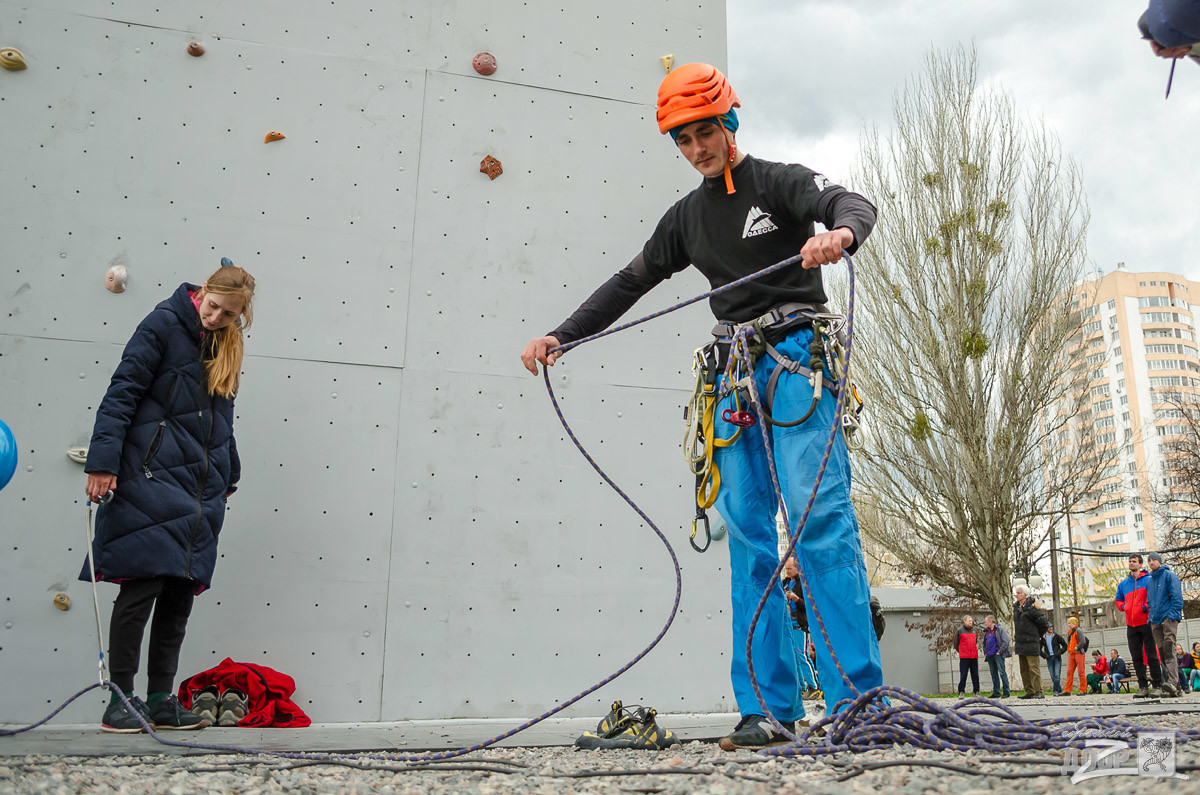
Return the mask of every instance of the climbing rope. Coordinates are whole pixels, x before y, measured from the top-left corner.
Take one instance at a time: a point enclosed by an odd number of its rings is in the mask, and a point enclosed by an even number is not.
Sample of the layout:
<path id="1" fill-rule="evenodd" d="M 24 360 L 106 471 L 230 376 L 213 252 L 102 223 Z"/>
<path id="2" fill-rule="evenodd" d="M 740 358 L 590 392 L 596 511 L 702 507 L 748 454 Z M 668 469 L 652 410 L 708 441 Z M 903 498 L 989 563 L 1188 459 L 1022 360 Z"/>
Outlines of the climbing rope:
<path id="1" fill-rule="evenodd" d="M 848 677 L 832 644 L 804 574 L 800 573 L 810 617 L 814 617 L 840 676 L 857 697 L 840 701 L 826 716 L 798 735 L 788 732 L 767 709 L 754 674 L 751 638 L 788 555 L 792 553 L 814 504 L 840 425 L 845 404 L 853 328 L 854 290 L 853 260 L 844 252 L 850 279 L 844 367 L 839 368 L 838 396 L 832 426 L 807 504 L 794 530 L 790 530 L 788 548 L 760 600 L 747 633 L 747 663 L 755 695 L 766 716 L 793 742 L 762 752 L 774 756 L 808 756 L 889 748 L 898 743 L 909 743 L 916 747 L 941 750 L 983 749 L 1008 752 L 1084 745 L 1080 730 L 1151 730 L 1117 718 L 1063 718 L 1029 721 L 998 702 L 976 697 L 947 708 L 904 688 L 882 686 L 860 693 Z M 650 518 L 603 470 L 574 434 L 561 409 L 551 383 L 548 368 L 543 368 L 544 381 L 554 409 L 569 439 L 603 480 L 646 522 L 666 548 L 675 572 L 675 596 L 667 621 L 649 645 L 614 673 L 533 719 L 492 738 L 466 748 L 426 754 L 367 753 L 339 754 L 263 750 L 234 745 L 176 740 L 157 733 L 119 689 L 105 676 L 103 643 L 99 632 L 101 680 L 76 693 L 40 722 L 14 729 L 0 729 L 0 737 L 17 735 L 45 724 L 83 694 L 102 687 L 114 692 L 156 742 L 174 747 L 318 762 L 363 761 L 425 763 L 457 758 L 486 748 L 515 735 L 564 710 L 619 677 L 652 651 L 672 626 L 681 598 L 682 584 L 680 563 L 667 537 Z M 800 254 L 727 284 L 651 314 L 561 346 L 548 352 L 561 354 L 586 343 L 614 334 L 731 290 L 802 261 Z M 777 503 L 787 515 L 766 424 L 760 411 L 757 423 L 763 435 Z M 749 354 L 748 328 L 742 327 L 732 341 L 744 353 Z M 1176 730 L 1177 740 L 1200 740 L 1200 729 Z M 749 380 L 752 405 L 762 406 L 753 377 Z M 91 565 L 91 509 L 88 505 L 87 548 Z"/>

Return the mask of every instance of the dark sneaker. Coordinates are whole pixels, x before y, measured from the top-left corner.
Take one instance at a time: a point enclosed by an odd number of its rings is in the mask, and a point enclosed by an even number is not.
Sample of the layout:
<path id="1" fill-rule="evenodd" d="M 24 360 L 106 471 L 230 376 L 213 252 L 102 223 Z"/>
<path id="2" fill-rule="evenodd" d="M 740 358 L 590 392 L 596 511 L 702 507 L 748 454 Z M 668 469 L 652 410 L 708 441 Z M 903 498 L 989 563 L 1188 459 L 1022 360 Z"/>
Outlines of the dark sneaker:
<path id="1" fill-rule="evenodd" d="M 203 729 L 209 725 L 208 721 L 188 710 L 184 709 L 176 696 L 172 694 L 161 701 L 150 709 L 150 717 L 154 730 L 192 730 Z"/>
<path id="2" fill-rule="evenodd" d="M 1061 691 L 1053 694 L 1055 695 L 1053 696 L 1060 697 L 1069 696 L 1072 694 L 1068 691 Z"/>
<path id="3" fill-rule="evenodd" d="M 130 710 L 124 703 L 119 700 L 109 705 L 104 713 L 102 720 L 101 731 L 113 733 L 140 733 L 145 731 L 144 723 L 153 723 L 143 702 L 135 696 L 130 696 L 129 701 L 134 706 L 134 710 Z"/>
<path id="4" fill-rule="evenodd" d="M 625 729 L 612 732 L 607 738 L 587 731 L 575 741 L 575 746 L 584 749 L 603 749 L 662 750 L 682 742 L 676 735 L 656 723 L 656 712 L 653 708 L 638 709 L 635 721 L 626 725 Z"/>
<path id="5" fill-rule="evenodd" d="M 1176 686 L 1169 682 L 1164 682 L 1162 686 L 1162 691 L 1169 697 L 1178 697 L 1182 695 L 1182 693 Z"/>
<path id="6" fill-rule="evenodd" d="M 988 697 L 992 699 L 999 699 L 1001 696 L 999 692 L 991 692 Z"/>
<path id="7" fill-rule="evenodd" d="M 1147 697 L 1152 698 L 1162 698 L 1167 695 L 1162 685 L 1153 685 L 1151 688 Z"/>
<path id="8" fill-rule="evenodd" d="M 219 697 L 218 689 L 214 686 L 208 686 L 196 692 L 192 699 L 191 711 L 199 717 L 206 720 L 210 726 L 217 725 Z"/>
<path id="9" fill-rule="evenodd" d="M 1136 699 L 1142 699 L 1151 697 L 1151 691 L 1148 687 L 1142 686 L 1132 697 Z"/>
<path id="10" fill-rule="evenodd" d="M 218 725 L 224 727 L 237 726 L 240 720 L 244 718 L 248 711 L 248 702 L 246 694 L 238 690 L 231 688 L 222 693 L 219 704 Z"/>
<path id="11" fill-rule="evenodd" d="M 733 732 L 720 740 L 720 746 L 723 750 L 730 751 L 741 748 L 750 749 L 760 749 L 770 746 L 790 742 L 786 736 L 778 732 L 770 721 L 762 715 L 749 714 L 741 719 Z M 795 723 L 786 723 L 782 726 L 795 734 Z"/>

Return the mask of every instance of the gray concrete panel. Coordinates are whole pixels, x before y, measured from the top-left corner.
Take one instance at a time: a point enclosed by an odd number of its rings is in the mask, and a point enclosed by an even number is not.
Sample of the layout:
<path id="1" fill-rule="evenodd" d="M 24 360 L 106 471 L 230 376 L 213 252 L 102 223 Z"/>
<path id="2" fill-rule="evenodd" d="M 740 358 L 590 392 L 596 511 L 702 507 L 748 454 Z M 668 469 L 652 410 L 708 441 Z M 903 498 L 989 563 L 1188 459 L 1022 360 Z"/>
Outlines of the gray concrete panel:
<path id="1" fill-rule="evenodd" d="M 510 375 L 527 338 L 549 332 L 597 287 L 635 256 L 669 206 L 701 180 L 654 125 L 652 107 L 605 102 L 595 98 L 510 86 L 502 91 L 484 81 L 432 73 L 427 86 L 411 294 L 412 333 L 405 361 L 412 366 Z M 698 304 L 658 323 L 630 331 L 618 339 L 570 355 L 586 364 L 579 375 L 598 382 L 688 389 L 691 350 L 707 340 L 713 317 L 705 304 Z M 708 290 L 704 278 L 691 269 L 659 286 L 630 312 L 630 318 L 673 304 Z M 506 172 L 492 182 L 477 170 L 479 162 L 488 153 L 502 160 Z"/>
<path id="2" fill-rule="evenodd" d="M 399 370 L 248 357 L 235 426 L 245 471 L 240 490 L 230 500 L 213 587 L 196 602 L 180 667 L 181 678 L 209 667 L 227 656 L 276 668 L 297 678 L 299 705 L 324 720 L 378 720 L 392 519 L 392 494 L 400 379 Z M 33 720 L 95 676 L 96 644 L 90 585 L 76 580 L 84 557 L 83 470 L 64 455 L 67 447 L 87 443 L 96 407 L 121 350 L 117 347 L 0 335 L 0 371 L 3 375 L 3 414 L 21 446 L 21 470 L 3 493 L 4 598 L 0 605 L 0 656 L 5 674 L 27 684 L 3 695 L 5 719 Z M 101 694 L 64 712 L 64 720 L 94 721 Z M 99 587 L 105 633 L 116 587 L 102 582 Z M 70 595 L 73 608 L 63 613 L 52 606 L 52 597 L 60 592 Z"/>
<path id="3" fill-rule="evenodd" d="M 411 433 L 401 441 L 397 471 L 397 532 L 393 548 L 383 719 L 396 719 L 441 714 L 511 716 L 539 713 L 612 672 L 643 647 L 666 621 L 674 594 L 674 579 L 667 551 L 639 518 L 605 486 L 566 439 L 551 410 L 540 380 L 408 370 L 402 402 Z M 722 542 L 701 556 L 689 547 L 691 484 L 675 446 L 680 392 L 569 386 L 560 397 L 575 430 L 597 459 L 669 536 L 685 570 L 681 614 L 660 646 L 639 666 L 577 707 L 588 715 L 616 697 L 665 709 L 730 709 L 733 701 L 729 692 L 728 553 Z"/>
<path id="4" fill-rule="evenodd" d="M 0 85 L 5 111 L 22 120 L 0 142 L 0 156 L 23 164 L 23 174 L 0 195 L 0 235 L 6 242 L 6 314 L 0 316 L 0 332 L 124 343 L 133 325 L 161 296 L 162 286 L 204 279 L 225 255 L 250 269 L 262 283 L 263 316 L 274 317 L 256 332 L 257 353 L 329 360 L 401 364 L 424 72 L 392 66 L 269 50 L 243 42 L 227 42 L 224 51 L 191 59 L 169 32 L 80 17 L 63 24 L 61 14 L 43 10 L 20 11 L 23 35 L 38 46 L 36 67 Z M 118 297 L 97 290 L 110 264 L 125 264 L 131 277 L 128 291 Z M 274 128 L 289 138 L 265 145 L 263 135 Z M 296 334 L 296 324 L 321 330 L 319 334 Z M 300 352 L 292 340 L 307 335 Z M 385 351 L 380 336 L 392 339 Z"/>
<path id="5" fill-rule="evenodd" d="M 474 76 L 471 60 L 477 51 L 489 51 L 498 58 L 495 80 L 549 88 L 559 91 L 643 103 L 652 98 L 664 73 L 661 57 L 673 53 L 677 65 L 701 60 L 725 68 L 725 3 L 700 0 L 685 5 L 667 0 L 630 0 L 577 6 L 564 2 L 472 2 L 437 3 L 430 29 L 429 66 L 433 69 Z"/>
<path id="6" fill-rule="evenodd" d="M 331 2 L 327 0 L 273 0 L 252 4 L 232 4 L 218 0 L 196 0 L 185 3 L 166 3 L 149 0 L 122 0 L 103 4 L 84 0 L 46 0 L 38 6 L 53 8 L 75 24 L 94 17 L 137 27 L 150 26 L 160 34 L 181 37 L 184 44 L 193 38 L 203 41 L 211 55 L 232 42 L 292 51 L 318 61 L 340 57 L 362 59 L 419 67 L 426 65 L 431 5 L 425 0 L 391 0 L 385 3 Z"/>

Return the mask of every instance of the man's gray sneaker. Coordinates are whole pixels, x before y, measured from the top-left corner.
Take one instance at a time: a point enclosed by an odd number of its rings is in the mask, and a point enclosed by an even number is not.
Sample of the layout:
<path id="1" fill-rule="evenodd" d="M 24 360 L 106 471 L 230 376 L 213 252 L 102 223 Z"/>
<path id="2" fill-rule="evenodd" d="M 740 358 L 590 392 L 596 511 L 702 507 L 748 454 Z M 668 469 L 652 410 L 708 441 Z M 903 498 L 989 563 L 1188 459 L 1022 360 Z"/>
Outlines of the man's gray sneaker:
<path id="1" fill-rule="evenodd" d="M 1170 697 L 1178 697 L 1182 695 L 1182 692 L 1173 684 L 1169 682 L 1163 682 L 1162 689 L 1165 694 Z"/>
<path id="2" fill-rule="evenodd" d="M 1148 687 L 1142 686 L 1132 697 L 1136 699 L 1143 698 L 1147 698 L 1151 697 L 1151 692 Z"/>
<path id="3" fill-rule="evenodd" d="M 149 717 L 148 710 L 143 702 L 135 696 L 130 696 L 129 700 L 135 710 L 130 710 L 122 701 L 118 700 L 109 704 L 102 718 L 101 731 L 115 733 L 140 733 L 145 731 L 142 719 L 147 723 L 152 723 Z"/>
<path id="4" fill-rule="evenodd" d="M 778 732 L 773 724 L 765 716 L 752 714 L 742 717 L 733 732 L 720 740 L 720 746 L 723 750 L 730 751 L 741 748 L 748 749 L 759 749 L 775 745 L 791 742 L 786 736 Z M 795 734 L 796 730 L 796 722 L 781 722 L 784 728 Z"/>

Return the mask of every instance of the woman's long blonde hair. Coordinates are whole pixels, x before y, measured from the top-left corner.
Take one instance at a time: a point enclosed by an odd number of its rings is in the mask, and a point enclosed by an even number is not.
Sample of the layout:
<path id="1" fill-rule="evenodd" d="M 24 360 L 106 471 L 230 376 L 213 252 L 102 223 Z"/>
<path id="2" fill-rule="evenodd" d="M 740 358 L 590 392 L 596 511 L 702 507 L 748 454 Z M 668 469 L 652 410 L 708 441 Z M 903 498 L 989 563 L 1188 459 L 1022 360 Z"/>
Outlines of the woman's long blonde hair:
<path id="1" fill-rule="evenodd" d="M 244 350 L 243 332 L 251 326 L 253 319 L 252 301 L 255 288 L 255 279 L 247 272 L 238 266 L 228 265 L 220 268 L 209 277 L 203 286 L 202 291 L 225 295 L 238 295 L 244 300 L 241 316 L 210 335 L 209 350 L 212 354 L 203 358 L 208 378 L 208 390 L 211 395 L 233 398 L 238 391 Z"/>

